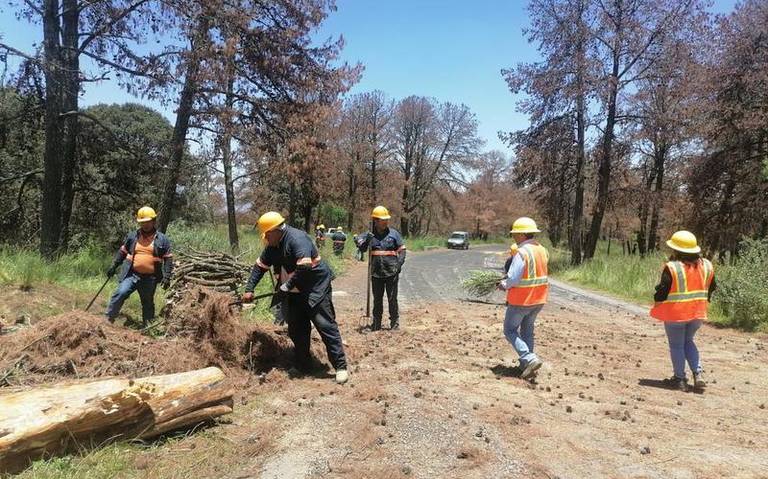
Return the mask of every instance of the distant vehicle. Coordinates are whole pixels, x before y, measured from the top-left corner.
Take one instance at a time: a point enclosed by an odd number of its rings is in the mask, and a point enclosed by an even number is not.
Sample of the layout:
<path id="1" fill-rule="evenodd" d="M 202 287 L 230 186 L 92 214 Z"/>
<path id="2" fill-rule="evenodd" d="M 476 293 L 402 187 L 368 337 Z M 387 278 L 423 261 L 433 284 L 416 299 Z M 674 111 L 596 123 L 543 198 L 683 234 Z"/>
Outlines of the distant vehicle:
<path id="1" fill-rule="evenodd" d="M 462 249 L 467 250 L 469 247 L 469 233 L 461 231 L 456 231 L 451 234 L 446 243 L 446 247 L 450 249 Z"/>

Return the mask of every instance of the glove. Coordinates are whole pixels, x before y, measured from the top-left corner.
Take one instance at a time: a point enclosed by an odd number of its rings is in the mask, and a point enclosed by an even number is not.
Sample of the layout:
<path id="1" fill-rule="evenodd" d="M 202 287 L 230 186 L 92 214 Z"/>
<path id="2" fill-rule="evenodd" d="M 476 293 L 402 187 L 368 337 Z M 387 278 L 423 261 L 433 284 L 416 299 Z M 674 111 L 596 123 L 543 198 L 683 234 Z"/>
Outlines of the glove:
<path id="1" fill-rule="evenodd" d="M 167 290 L 169 288 L 171 280 L 169 279 L 171 278 L 163 278 L 161 282 L 161 286 L 163 290 Z"/>
<path id="2" fill-rule="evenodd" d="M 282 283 L 279 288 L 279 291 L 285 293 L 289 292 L 289 288 L 287 284 L 288 283 Z"/>
<path id="3" fill-rule="evenodd" d="M 243 303 L 251 303 L 253 300 L 254 296 L 253 292 L 246 292 L 242 295 L 242 299 L 241 299 Z"/>
<path id="4" fill-rule="evenodd" d="M 106 275 L 109 277 L 113 276 L 116 272 L 119 266 L 117 263 L 113 263 L 112 266 L 109 267 L 106 272 Z"/>

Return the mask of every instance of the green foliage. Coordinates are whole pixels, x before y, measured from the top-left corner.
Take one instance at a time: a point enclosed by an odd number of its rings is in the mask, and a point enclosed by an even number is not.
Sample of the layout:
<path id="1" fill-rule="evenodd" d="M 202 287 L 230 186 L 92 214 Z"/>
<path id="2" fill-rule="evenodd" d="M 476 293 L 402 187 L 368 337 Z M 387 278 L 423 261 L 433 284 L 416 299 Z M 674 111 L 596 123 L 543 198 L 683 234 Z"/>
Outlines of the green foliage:
<path id="1" fill-rule="evenodd" d="M 335 228 L 339 226 L 347 227 L 348 210 L 343 207 L 332 203 L 324 203 L 319 206 L 319 214 L 320 222 L 326 226 L 326 228 Z"/>
<path id="2" fill-rule="evenodd" d="M 716 300 L 727 319 L 724 324 L 730 325 L 749 330 L 759 329 L 764 330 L 768 329 L 768 239 L 757 240 L 747 239 L 741 243 L 740 255 L 729 267 L 718 270 Z"/>
<path id="3" fill-rule="evenodd" d="M 474 271 L 470 271 L 468 277 L 462 280 L 461 284 L 464 289 L 471 294 L 478 297 L 487 296 L 496 290 L 496 286 L 503 277 L 499 272 L 483 270 L 478 270 Z"/>

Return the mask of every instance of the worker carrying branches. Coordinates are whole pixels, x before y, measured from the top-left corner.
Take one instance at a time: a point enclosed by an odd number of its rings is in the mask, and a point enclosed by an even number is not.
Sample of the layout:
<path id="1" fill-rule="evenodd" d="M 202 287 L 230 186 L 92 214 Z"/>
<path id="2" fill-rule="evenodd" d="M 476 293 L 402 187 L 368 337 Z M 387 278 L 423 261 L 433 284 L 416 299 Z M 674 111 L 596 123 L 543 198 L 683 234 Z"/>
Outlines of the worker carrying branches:
<path id="1" fill-rule="evenodd" d="M 341 336 L 335 317 L 335 311 L 332 301 L 332 271 L 320 256 L 309 235 L 303 231 L 287 225 L 282 215 L 277 212 L 267 212 L 258 219 L 257 226 L 266 245 L 252 270 L 250 278 L 245 287 L 243 302 L 250 302 L 254 299 L 253 291 L 266 272 L 272 267 L 280 279 L 279 294 L 287 295 L 284 307 L 289 336 L 295 346 L 296 368 L 303 372 L 309 372 L 312 367 L 310 349 L 311 326 L 313 323 L 326 347 L 329 360 L 336 371 L 336 383 L 345 383 L 348 379 L 347 364 Z"/>
<path id="2" fill-rule="evenodd" d="M 390 329 L 395 330 L 399 328 L 398 286 L 399 276 L 406 257 L 406 248 L 399 232 L 389 226 L 390 215 L 388 210 L 383 206 L 376 206 L 372 212 L 373 232 L 369 232 L 358 235 L 358 249 L 362 252 L 370 250 L 371 265 L 370 266 L 371 282 L 373 294 L 373 315 L 371 329 L 376 331 L 381 329 L 383 310 L 383 297 L 386 290 L 389 309 Z"/>
<path id="3" fill-rule="evenodd" d="M 514 222 L 511 233 L 518 247 L 517 253 L 513 256 L 505 278 L 501 280 L 498 287 L 507 292 L 507 308 L 504 325 L 504 334 L 519 355 L 521 377 L 526 379 L 534 376 L 543 363 L 534 352 L 534 327 L 535 319 L 542 309 L 548 298 L 548 251 L 535 240 L 535 234 L 540 232 L 534 220 L 522 216 Z"/>

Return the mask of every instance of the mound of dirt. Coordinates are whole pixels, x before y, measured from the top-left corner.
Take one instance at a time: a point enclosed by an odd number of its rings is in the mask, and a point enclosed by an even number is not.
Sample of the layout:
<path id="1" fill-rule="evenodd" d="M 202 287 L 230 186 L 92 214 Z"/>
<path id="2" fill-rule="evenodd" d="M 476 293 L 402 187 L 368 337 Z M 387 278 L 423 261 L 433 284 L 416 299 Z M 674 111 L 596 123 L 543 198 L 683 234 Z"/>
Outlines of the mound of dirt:
<path id="1" fill-rule="evenodd" d="M 156 340 L 142 335 L 138 332 L 110 324 L 102 317 L 79 311 L 74 311 L 47 319 L 16 333 L 0 337 L 0 378 L 6 376 L 3 382 L 17 384 L 46 382 L 64 377 L 98 377 L 118 375 L 143 376 L 177 372 L 205 367 L 205 363 L 186 342 Z"/>
<path id="2" fill-rule="evenodd" d="M 16 333 L 0 336 L 0 386 L 32 384 L 55 381 L 65 378 L 89 378 L 119 375 L 133 377 L 180 372 L 211 366 L 221 367 L 235 382 L 246 382 L 252 371 L 261 372 L 276 367 L 290 367 L 293 347 L 284 330 L 272 325 L 250 325 L 242 323 L 232 304 L 233 296 L 195 286 L 166 312 L 167 331 L 165 337 L 156 339 L 143 335 L 137 331 L 111 324 L 102 317 L 79 311 L 74 311 L 49 318 Z M 321 350 L 319 344 L 312 344 L 315 357 Z"/>

